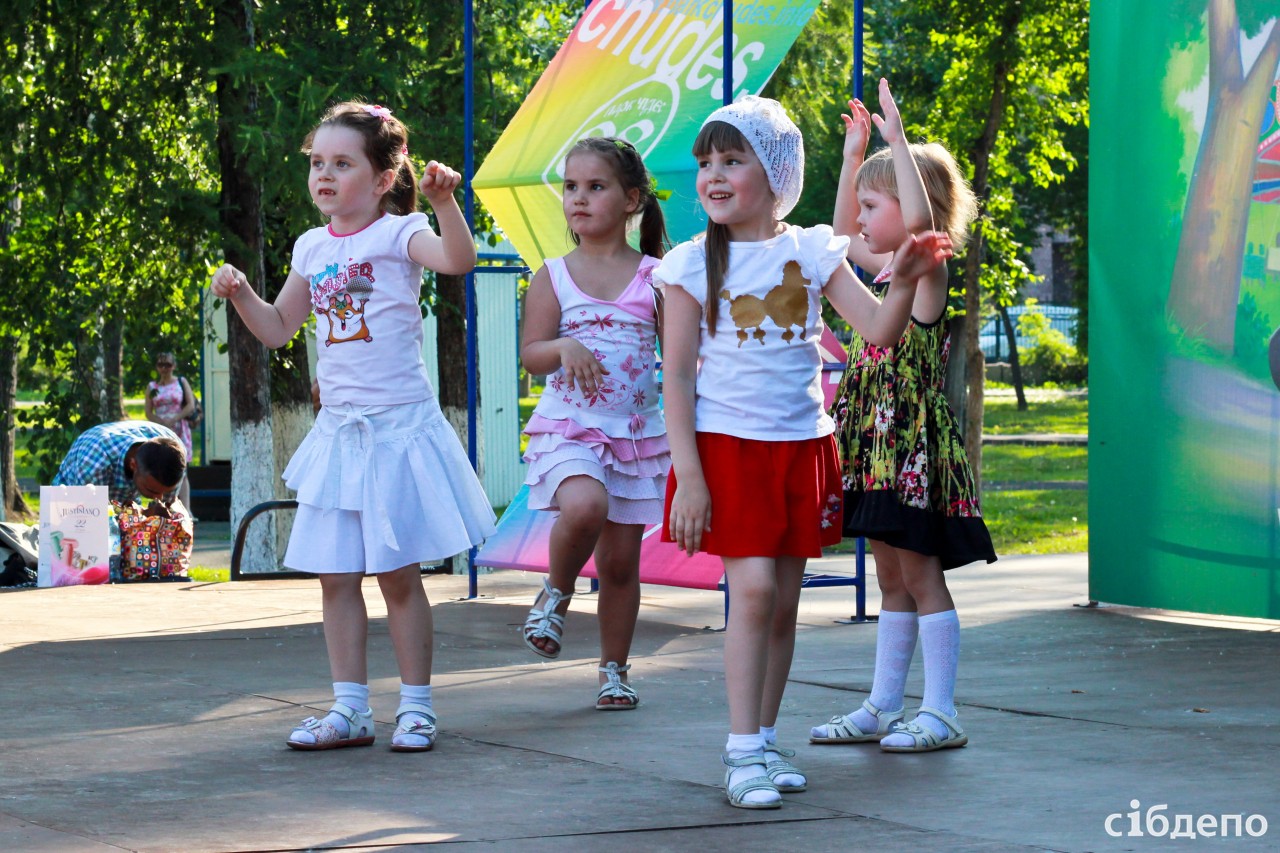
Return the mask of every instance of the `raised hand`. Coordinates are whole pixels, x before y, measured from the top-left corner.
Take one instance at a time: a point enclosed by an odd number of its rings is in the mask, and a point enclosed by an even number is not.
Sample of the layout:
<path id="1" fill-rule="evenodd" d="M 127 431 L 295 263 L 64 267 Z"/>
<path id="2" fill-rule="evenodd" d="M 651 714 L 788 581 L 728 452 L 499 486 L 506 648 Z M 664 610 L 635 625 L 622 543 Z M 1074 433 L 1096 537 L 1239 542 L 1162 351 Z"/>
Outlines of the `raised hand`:
<path id="1" fill-rule="evenodd" d="M 951 238 L 944 232 L 930 231 L 914 235 L 909 235 L 896 252 L 892 264 L 895 280 L 914 281 L 928 273 L 953 255 Z"/>
<path id="2" fill-rule="evenodd" d="M 900 114 L 892 95 L 887 80 L 882 77 L 879 82 L 879 99 L 883 115 L 872 115 L 871 119 L 886 142 L 891 145 L 904 139 L 905 133 Z"/>
<path id="3" fill-rule="evenodd" d="M 213 275 L 210 288 L 213 295 L 218 298 L 229 299 L 233 298 L 240 292 L 241 288 L 249 289 L 249 285 L 243 272 L 229 264 L 223 264 Z"/>
<path id="4" fill-rule="evenodd" d="M 433 160 L 428 163 L 419 183 L 419 189 L 422 193 L 434 207 L 437 203 L 453 199 L 453 194 L 461 181 L 461 176 L 458 172 L 444 164 Z"/>
<path id="5" fill-rule="evenodd" d="M 864 157 L 870 137 L 870 113 L 862 102 L 855 98 L 848 102 L 850 113 L 841 116 L 846 128 L 846 134 L 843 153 L 845 158 L 855 158 L 860 160 Z"/>

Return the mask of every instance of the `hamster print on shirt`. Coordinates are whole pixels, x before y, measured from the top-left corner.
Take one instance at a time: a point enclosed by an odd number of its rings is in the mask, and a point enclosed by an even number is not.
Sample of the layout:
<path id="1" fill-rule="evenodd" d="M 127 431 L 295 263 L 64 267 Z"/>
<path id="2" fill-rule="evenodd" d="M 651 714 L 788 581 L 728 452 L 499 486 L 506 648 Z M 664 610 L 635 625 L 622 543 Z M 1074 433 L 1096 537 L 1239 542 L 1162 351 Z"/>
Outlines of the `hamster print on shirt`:
<path id="1" fill-rule="evenodd" d="M 326 347 L 336 343 L 359 341 L 371 342 L 373 337 L 365 321 L 365 306 L 374 290 L 373 264 L 368 262 L 350 262 L 345 269 L 339 264 L 328 265 L 322 272 L 311 277 L 310 288 L 315 315 L 328 321 L 328 331 L 324 341 Z"/>

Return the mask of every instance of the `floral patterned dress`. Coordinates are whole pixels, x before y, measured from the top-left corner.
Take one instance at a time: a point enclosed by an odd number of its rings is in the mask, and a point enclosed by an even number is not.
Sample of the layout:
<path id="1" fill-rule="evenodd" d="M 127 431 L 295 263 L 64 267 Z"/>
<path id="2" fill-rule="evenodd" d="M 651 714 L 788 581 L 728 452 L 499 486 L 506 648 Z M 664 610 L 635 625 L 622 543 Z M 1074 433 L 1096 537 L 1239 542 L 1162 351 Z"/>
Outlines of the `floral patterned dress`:
<path id="1" fill-rule="evenodd" d="M 189 461 L 192 451 L 192 436 L 190 424 L 187 420 L 181 418 L 181 413 L 185 403 L 185 393 L 181 381 L 175 378 L 171 383 L 161 385 L 155 381 L 148 382 L 148 393 L 153 398 L 153 409 L 156 416 L 167 421 L 176 421 L 178 425 L 173 428 L 183 442 Z"/>
<path id="2" fill-rule="evenodd" d="M 845 536 L 864 536 L 903 549 L 939 557 L 944 570 L 979 560 L 995 562 L 996 556 L 979 507 L 979 501 L 963 442 L 943 389 L 949 346 L 949 333 L 945 316 L 932 324 L 919 323 L 913 316 L 898 344 L 887 348 L 870 345 L 856 332 L 849 346 L 849 362 L 837 391 L 831 413 L 835 421 L 845 496 Z M 886 289 L 883 272 L 871 288 L 881 296 Z"/>

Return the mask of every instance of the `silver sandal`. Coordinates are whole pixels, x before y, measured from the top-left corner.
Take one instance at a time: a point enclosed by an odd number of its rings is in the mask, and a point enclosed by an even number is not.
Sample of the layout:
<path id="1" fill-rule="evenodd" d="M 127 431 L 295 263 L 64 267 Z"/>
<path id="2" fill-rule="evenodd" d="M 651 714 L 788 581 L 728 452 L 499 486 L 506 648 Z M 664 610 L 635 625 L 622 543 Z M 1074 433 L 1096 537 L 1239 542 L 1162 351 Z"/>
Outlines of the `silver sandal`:
<path id="1" fill-rule="evenodd" d="M 620 666 L 615 662 L 610 661 L 604 667 L 598 667 L 598 671 L 606 674 L 607 681 L 600 687 L 595 708 L 599 710 L 631 710 L 637 707 L 639 702 L 638 693 L 627 683 L 621 681 L 620 674 L 630 670 L 631 664 Z M 618 704 L 612 701 L 616 699 L 628 699 L 630 704 Z"/>
<path id="2" fill-rule="evenodd" d="M 566 594 L 550 586 L 549 579 L 544 578 L 543 589 L 535 600 L 534 607 L 530 610 L 523 627 L 523 641 L 536 654 L 542 657 L 552 659 L 558 658 L 562 650 L 561 640 L 564 624 L 564 616 L 556 612 L 560 604 L 573 596 L 572 592 Z M 531 641 L 535 639 L 551 639 L 556 645 L 555 652 L 550 652 Z M 536 605 L 545 599 L 545 603 L 541 609 Z"/>

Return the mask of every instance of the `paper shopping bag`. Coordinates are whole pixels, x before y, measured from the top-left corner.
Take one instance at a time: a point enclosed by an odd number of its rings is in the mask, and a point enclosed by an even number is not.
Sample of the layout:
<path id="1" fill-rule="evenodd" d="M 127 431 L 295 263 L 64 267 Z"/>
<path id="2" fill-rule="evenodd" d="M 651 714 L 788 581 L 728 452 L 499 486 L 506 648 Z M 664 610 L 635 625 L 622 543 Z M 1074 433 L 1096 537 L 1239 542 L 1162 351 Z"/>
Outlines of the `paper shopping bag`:
<path id="1" fill-rule="evenodd" d="M 110 541 L 108 521 L 108 488 L 90 485 L 86 486 L 41 486 L 37 586 L 44 587 L 106 583 L 109 576 Z"/>

